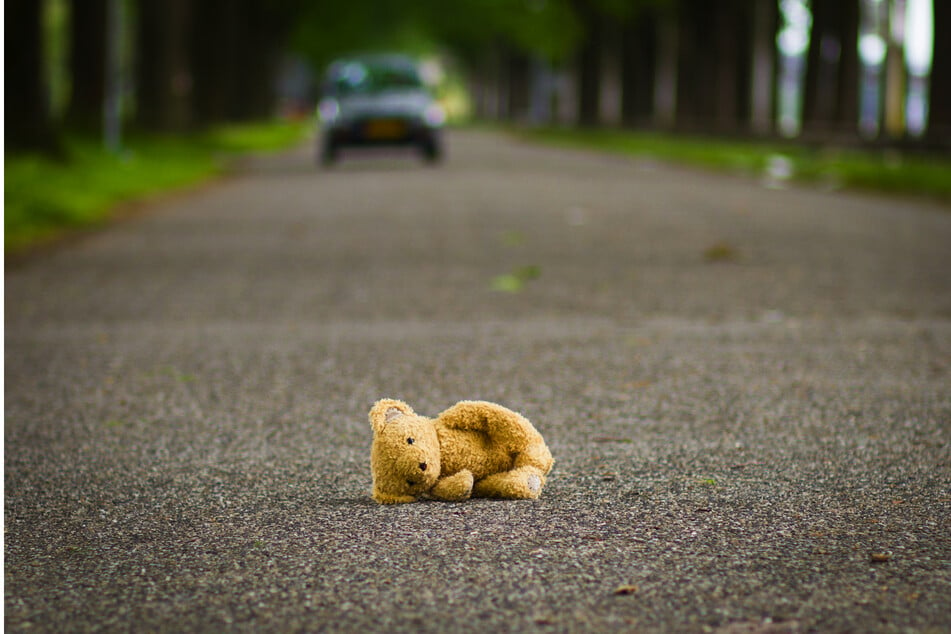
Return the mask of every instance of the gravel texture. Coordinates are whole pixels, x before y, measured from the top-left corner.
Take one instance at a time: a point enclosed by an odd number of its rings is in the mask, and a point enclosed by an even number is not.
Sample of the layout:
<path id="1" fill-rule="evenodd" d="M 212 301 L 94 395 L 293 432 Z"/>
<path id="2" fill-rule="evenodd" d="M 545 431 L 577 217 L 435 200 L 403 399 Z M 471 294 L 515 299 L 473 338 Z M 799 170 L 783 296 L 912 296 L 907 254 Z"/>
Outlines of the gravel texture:
<path id="1" fill-rule="evenodd" d="M 638 161 L 519 145 L 501 136 L 459 131 L 448 138 L 449 162 L 433 169 L 407 157 L 372 155 L 323 172 L 312 166 L 312 148 L 250 161 L 240 176 L 165 203 L 65 248 L 7 269 L 5 279 L 5 626 L 9 632 L 757 632 L 949 632 L 951 624 L 951 212 L 929 203 L 805 189 L 768 189 L 756 179 L 718 176 Z M 545 436 L 557 462 L 541 500 L 377 505 L 370 498 L 368 407 L 387 395 L 431 416 L 460 399 L 491 399 L 524 413 Z M 515 279 L 508 293 L 492 289 L 502 274 Z"/>

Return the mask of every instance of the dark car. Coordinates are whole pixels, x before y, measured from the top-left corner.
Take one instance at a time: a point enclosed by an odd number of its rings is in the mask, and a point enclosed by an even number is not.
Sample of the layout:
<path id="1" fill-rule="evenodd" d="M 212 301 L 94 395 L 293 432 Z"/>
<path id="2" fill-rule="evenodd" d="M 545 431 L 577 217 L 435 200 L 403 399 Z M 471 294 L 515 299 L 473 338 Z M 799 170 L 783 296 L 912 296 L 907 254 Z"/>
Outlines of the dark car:
<path id="1" fill-rule="evenodd" d="M 325 164 L 331 164 L 339 158 L 339 150 L 344 147 L 393 145 L 414 146 L 421 151 L 424 158 L 431 162 L 439 161 L 442 153 L 441 128 L 445 120 L 445 113 L 421 79 L 418 63 L 411 57 L 393 54 L 357 56 L 339 59 L 329 66 L 322 87 L 318 111 L 321 128 L 319 144 L 319 160 Z"/>

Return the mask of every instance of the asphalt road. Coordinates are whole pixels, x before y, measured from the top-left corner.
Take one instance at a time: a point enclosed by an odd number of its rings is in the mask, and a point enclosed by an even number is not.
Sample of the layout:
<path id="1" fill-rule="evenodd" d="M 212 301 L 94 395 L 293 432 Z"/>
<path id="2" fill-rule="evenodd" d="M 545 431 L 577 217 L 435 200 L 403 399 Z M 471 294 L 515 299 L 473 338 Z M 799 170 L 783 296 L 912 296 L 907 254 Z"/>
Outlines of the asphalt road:
<path id="1" fill-rule="evenodd" d="M 396 156 L 375 156 L 323 171 L 314 168 L 310 148 L 249 162 L 242 174 L 196 192 L 159 201 L 118 225 L 5 271 L 5 625 L 9 632 L 951 632 L 951 212 L 925 202 L 799 188 L 769 189 L 752 177 L 718 176 L 639 161 L 526 146 L 489 134 L 459 131 L 449 138 L 447 164 L 434 168 Z M 370 499 L 368 408 L 380 397 L 397 397 L 430 415 L 461 399 L 491 399 L 524 413 L 545 436 L 557 461 L 541 500 L 377 505 Z"/>

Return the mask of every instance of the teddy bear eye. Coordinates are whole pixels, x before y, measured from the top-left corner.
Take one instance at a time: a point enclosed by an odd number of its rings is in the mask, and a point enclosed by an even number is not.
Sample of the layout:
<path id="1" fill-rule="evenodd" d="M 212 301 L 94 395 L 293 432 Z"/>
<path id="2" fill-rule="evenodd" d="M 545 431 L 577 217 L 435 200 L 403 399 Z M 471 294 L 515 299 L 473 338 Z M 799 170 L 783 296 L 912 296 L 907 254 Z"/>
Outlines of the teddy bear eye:
<path id="1" fill-rule="evenodd" d="M 414 444 L 415 440 L 411 437 L 406 439 L 407 444 L 411 444 L 410 445 Z"/>

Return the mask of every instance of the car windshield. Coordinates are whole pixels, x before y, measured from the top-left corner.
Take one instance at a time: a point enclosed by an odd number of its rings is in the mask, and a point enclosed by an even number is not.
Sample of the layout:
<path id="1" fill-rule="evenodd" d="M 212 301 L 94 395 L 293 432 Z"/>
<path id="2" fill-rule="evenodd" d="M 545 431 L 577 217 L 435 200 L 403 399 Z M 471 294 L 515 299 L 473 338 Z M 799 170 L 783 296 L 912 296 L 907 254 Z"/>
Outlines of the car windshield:
<path id="1" fill-rule="evenodd" d="M 368 94 L 397 89 L 420 89 L 424 86 L 415 67 L 410 63 L 376 63 L 361 61 L 344 61 L 333 65 L 328 74 L 327 88 L 329 92 L 339 96 L 354 94 Z"/>

